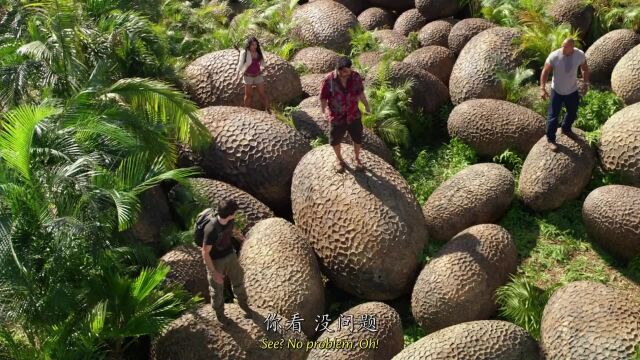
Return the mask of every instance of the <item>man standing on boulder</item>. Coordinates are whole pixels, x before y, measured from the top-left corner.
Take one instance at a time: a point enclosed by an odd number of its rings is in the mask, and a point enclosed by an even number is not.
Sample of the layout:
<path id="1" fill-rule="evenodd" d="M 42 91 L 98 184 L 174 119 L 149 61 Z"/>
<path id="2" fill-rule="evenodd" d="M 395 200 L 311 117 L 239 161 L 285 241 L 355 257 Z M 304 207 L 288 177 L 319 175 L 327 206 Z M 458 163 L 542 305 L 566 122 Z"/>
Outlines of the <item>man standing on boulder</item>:
<path id="1" fill-rule="evenodd" d="M 234 200 L 221 200 L 218 206 L 218 211 L 217 215 L 210 208 L 203 211 L 197 218 L 195 234 L 196 238 L 201 237 L 202 245 L 202 255 L 206 267 L 212 306 L 219 321 L 224 325 L 229 325 L 229 320 L 224 314 L 224 277 L 228 276 L 239 305 L 246 313 L 245 317 L 250 318 L 253 312 L 248 305 L 247 295 L 244 285 L 244 274 L 235 252 L 232 241 L 234 233 L 234 219 L 238 206 Z M 244 236 L 236 234 L 240 241 L 245 241 Z"/>
<path id="2" fill-rule="evenodd" d="M 547 57 L 540 79 L 541 95 L 544 100 L 549 97 L 546 87 L 546 83 L 549 73 L 553 71 L 551 90 L 550 102 L 548 110 L 548 118 L 546 134 L 549 147 L 553 151 L 557 151 L 556 137 L 556 133 L 558 126 L 558 119 L 563 105 L 566 107 L 566 113 L 562 125 L 562 133 L 568 136 L 573 136 L 571 126 L 577 117 L 580 95 L 578 91 L 577 78 L 577 71 L 580 67 L 586 90 L 589 86 L 589 70 L 586 61 L 585 55 L 583 51 L 574 47 L 574 39 L 568 38 L 563 41 L 562 48 L 554 51 Z"/>
<path id="3" fill-rule="evenodd" d="M 363 102 L 366 112 L 370 111 L 369 105 L 364 92 L 364 88 L 361 76 L 351 69 L 352 63 L 350 59 L 345 56 L 337 60 L 335 71 L 328 74 L 323 81 L 320 94 L 321 108 L 323 113 L 330 123 L 330 144 L 333 148 L 337 158 L 335 169 L 340 173 L 344 171 L 346 164 L 342 157 L 340 145 L 344 135 L 348 132 L 354 144 L 354 148 L 357 171 L 361 171 L 365 168 L 360 159 L 360 152 L 362 140 L 363 128 L 361 113 L 358 107 L 359 100 Z"/>

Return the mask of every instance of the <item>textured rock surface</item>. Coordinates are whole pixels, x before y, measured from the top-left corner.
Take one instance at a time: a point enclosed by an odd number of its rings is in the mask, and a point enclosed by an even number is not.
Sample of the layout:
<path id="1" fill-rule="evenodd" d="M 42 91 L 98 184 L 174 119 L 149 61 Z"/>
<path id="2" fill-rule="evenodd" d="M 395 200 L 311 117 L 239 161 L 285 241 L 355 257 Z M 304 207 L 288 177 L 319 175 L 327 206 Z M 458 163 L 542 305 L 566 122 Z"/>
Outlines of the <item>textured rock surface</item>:
<path id="1" fill-rule="evenodd" d="M 408 80 L 412 80 L 413 84 L 411 93 L 412 105 L 416 110 L 422 109 L 426 113 L 432 113 L 436 111 L 448 101 L 447 87 L 443 82 L 434 75 L 421 69 L 414 65 L 403 62 L 393 62 L 390 67 L 388 79 L 392 86 L 399 86 L 403 84 Z M 365 82 L 366 86 L 371 86 L 376 83 L 377 72 L 377 68 L 373 68 L 370 72 Z"/>
<path id="2" fill-rule="evenodd" d="M 411 64 L 438 77 L 447 86 L 455 60 L 455 54 L 445 47 L 439 46 L 426 46 L 416 50 L 407 56 L 403 61 L 403 62 Z"/>
<path id="3" fill-rule="evenodd" d="M 365 52 L 359 55 L 357 59 L 358 62 L 362 67 L 369 68 L 369 69 L 374 67 L 381 61 L 383 57 L 383 53 L 379 51 L 371 51 L 369 52 Z"/>
<path id="4" fill-rule="evenodd" d="M 590 81 L 606 84 L 610 83 L 611 75 L 615 66 L 624 55 L 640 43 L 640 35 L 629 29 L 618 29 L 610 32 L 604 35 L 594 42 L 586 51 L 586 57 L 590 72 Z"/>
<path id="5" fill-rule="evenodd" d="M 428 21 L 418 10 L 414 8 L 406 11 L 399 15 L 399 16 L 395 22 L 393 29 L 398 32 L 405 36 L 406 36 L 411 32 L 416 32 L 420 30 Z"/>
<path id="6" fill-rule="evenodd" d="M 480 156 L 495 156 L 508 149 L 515 150 L 526 155 L 539 139 L 545 135 L 546 120 L 539 114 L 522 106 L 501 100 L 487 99 L 472 99 L 464 102 L 455 107 L 450 114 L 447 124 L 449 135 L 458 138 L 475 149 Z"/>
<path id="7" fill-rule="evenodd" d="M 495 320 L 469 322 L 449 327 L 429 335 L 412 344 L 395 357 L 394 360 L 404 360 L 425 359 L 436 360 L 467 359 L 538 360 L 538 346 L 534 339 L 523 329 L 511 323 Z"/>
<path id="8" fill-rule="evenodd" d="M 323 114 L 319 105 L 314 104 L 308 105 L 302 103 L 298 110 L 292 112 L 291 116 L 296 129 L 309 141 L 324 135 L 329 139 L 330 125 Z M 387 162 L 392 164 L 393 160 L 391 153 L 384 142 L 370 129 L 364 127 L 362 141 L 362 148 L 371 152 L 377 155 Z M 354 144 L 347 133 L 342 142 L 348 144 Z"/>
<path id="9" fill-rule="evenodd" d="M 322 84 L 322 82 L 327 74 L 309 74 L 301 76 L 301 80 L 303 91 L 304 96 L 319 96 Z"/>
<path id="10" fill-rule="evenodd" d="M 578 135 L 573 139 L 563 135 L 558 129 L 557 138 L 558 150 L 554 152 L 548 148 L 546 137 L 541 138 L 530 151 L 523 165 L 519 181 L 519 192 L 524 203 L 528 207 L 537 211 L 544 211 L 558 208 L 567 201 L 577 198 L 590 180 L 595 163 L 595 153 L 585 141 L 580 130 L 572 129 Z"/>
<path id="11" fill-rule="evenodd" d="M 258 313 L 251 319 L 244 319 L 242 310 L 235 304 L 225 304 L 225 313 L 232 321 L 231 325 L 223 328 L 217 320 L 210 305 L 205 304 L 173 321 L 152 344 L 150 360 L 183 360 L 237 359 L 258 360 L 265 359 L 300 360 L 305 359 L 306 355 L 304 348 L 296 351 L 286 348 L 276 350 L 263 348 L 263 341 L 278 341 L 284 339 L 284 345 L 290 338 L 306 343 L 306 338 L 300 333 L 267 331 L 264 321 L 271 314 L 264 310 L 254 309 Z"/>
<path id="12" fill-rule="evenodd" d="M 563 286 L 552 295 L 544 309 L 541 326 L 541 345 L 543 356 L 550 360 L 563 359 L 622 360 L 632 358 L 635 346 L 640 342 L 640 306 L 617 291 L 599 283 L 584 281 L 579 281 Z"/>
<path id="13" fill-rule="evenodd" d="M 444 47 L 448 47 L 448 40 L 449 34 L 452 28 L 456 21 L 452 19 L 448 19 L 444 20 L 438 20 L 430 22 L 421 28 L 418 34 L 418 38 L 422 47 L 435 45 Z"/>
<path id="14" fill-rule="evenodd" d="M 292 59 L 292 63 L 294 66 L 298 64 L 302 65 L 311 73 L 326 73 L 335 69 L 335 65 L 340 56 L 335 51 L 319 47 L 309 47 L 301 50 L 294 55 Z"/>
<path id="15" fill-rule="evenodd" d="M 469 19 L 464 19 L 456 23 L 451 30 L 448 37 L 448 48 L 458 54 L 459 54 L 463 48 L 471 38 L 485 30 L 496 26 L 496 25 L 484 19 L 476 18 L 467 18 Z"/>
<path id="16" fill-rule="evenodd" d="M 395 10 L 406 10 L 415 7 L 415 0 L 368 0 L 372 5 Z"/>
<path id="17" fill-rule="evenodd" d="M 357 19 L 360 24 L 364 29 L 368 31 L 372 31 L 378 29 L 392 29 L 395 22 L 395 15 L 389 10 L 378 7 L 372 7 L 365 10 L 358 15 Z"/>
<path id="18" fill-rule="evenodd" d="M 625 181 L 632 185 L 640 186 L 640 102 L 624 108 L 608 119 L 601 129 L 601 137 L 599 149 L 603 167 L 607 170 L 621 172 Z"/>
<path id="19" fill-rule="evenodd" d="M 501 165 L 490 163 L 483 163 L 470 166 L 461 171 L 438 187 L 427 200 L 423 206 L 423 210 L 429 235 L 434 239 L 440 241 L 447 241 L 457 233 L 475 224 L 490 223 L 498 220 L 508 208 L 513 198 L 515 185 L 512 173 Z"/>
<path id="20" fill-rule="evenodd" d="M 349 29 L 354 28 L 357 24 L 357 20 L 354 14 L 346 7 L 336 2 L 328 0 L 318 0 L 298 7 L 293 16 L 293 21 L 296 25 L 292 31 L 292 36 L 297 37 L 306 44 L 313 46 L 319 46 L 338 51 L 346 51 L 350 45 L 350 40 Z"/>
<path id="21" fill-rule="evenodd" d="M 201 166 L 208 177 L 220 176 L 220 180 L 228 182 L 250 193 L 276 211 L 285 211 L 289 208 L 290 184 L 292 175 L 297 163 L 310 148 L 308 142 L 294 129 L 277 120 L 275 116 L 259 111 L 245 108 L 220 106 L 201 109 L 201 121 L 209 130 L 215 141 L 204 153 Z"/>
<path id="22" fill-rule="evenodd" d="M 494 290 L 506 283 L 510 274 L 517 270 L 517 251 L 510 234 L 503 227 L 493 224 L 481 224 L 469 228 L 459 233 L 448 242 L 423 269 L 414 286 L 411 303 L 411 309 L 414 317 L 420 326 L 428 332 L 436 331 L 454 325 L 470 321 L 489 319 L 495 312 L 497 307 L 494 301 Z"/>
<path id="23" fill-rule="evenodd" d="M 406 37 L 399 32 L 394 30 L 377 30 L 373 32 L 373 35 L 378 42 L 380 47 L 384 49 L 409 49 L 409 43 Z"/>
<path id="24" fill-rule="evenodd" d="M 272 218 L 260 222 L 248 233 L 240 255 L 240 263 L 244 271 L 244 280 L 250 306 L 268 310 L 279 314 L 289 319 L 297 312 L 301 318 L 308 320 L 301 323 L 304 333 L 308 336 L 312 336 L 315 332 L 315 324 L 312 320 L 323 313 L 324 305 L 324 286 L 321 278 L 319 266 L 312 248 L 296 227 L 284 219 Z"/>
<path id="25" fill-rule="evenodd" d="M 242 78 L 238 76 L 236 70 L 239 53 L 234 49 L 213 52 L 202 56 L 195 60 L 185 68 L 184 73 L 186 90 L 195 102 L 201 107 L 220 105 L 240 106 L 244 104 L 244 86 L 242 82 Z M 299 77 L 294 68 L 288 62 L 270 53 L 264 52 L 266 65 L 263 69 L 263 75 L 268 86 L 268 95 L 273 103 L 287 103 L 302 94 L 302 90 Z M 258 96 L 254 96 L 254 106 L 262 106 Z"/>
<path id="26" fill-rule="evenodd" d="M 379 300 L 392 299 L 410 291 L 419 263 L 418 258 L 427 240 L 427 235 L 422 214 L 419 206 L 407 183 L 395 169 L 366 150 L 360 155 L 368 170 L 360 173 L 351 170 L 354 163 L 352 146 L 344 145 L 342 153 L 350 169 L 338 175 L 333 168 L 335 160 L 333 150 L 328 144 L 314 149 L 302 159 L 295 171 L 292 186 L 292 204 L 295 223 L 309 240 L 319 258 L 322 270 L 339 288 L 366 299 Z"/>
<path id="27" fill-rule="evenodd" d="M 369 7 L 368 1 L 366 0 L 331 0 L 342 5 L 349 9 L 354 15 L 358 15 L 359 14 L 368 7 Z M 310 0 L 309 2 L 314 3 L 312 2 L 319 1 L 323 1 L 321 0 Z"/>
<path id="28" fill-rule="evenodd" d="M 329 330 L 324 332 L 316 341 L 332 340 L 350 342 L 354 345 L 352 349 L 312 349 L 307 360 L 318 360 L 322 359 L 333 360 L 347 360 L 390 359 L 402 350 L 404 345 L 403 332 L 400 315 L 392 307 L 380 302 L 368 302 L 351 308 L 341 315 L 348 319 L 353 318 L 353 332 L 349 326 L 340 326 L 340 317 L 329 325 Z M 359 323 L 363 316 L 376 318 L 377 331 L 373 332 L 362 329 Z M 378 349 L 360 349 L 358 345 L 360 341 L 365 341 L 369 339 L 378 341 Z"/>
<path id="29" fill-rule="evenodd" d="M 415 0 L 416 7 L 424 16 L 430 20 L 449 17 L 455 15 L 460 9 L 457 0 Z"/>
<path id="30" fill-rule="evenodd" d="M 243 230 L 245 233 L 259 221 L 274 216 L 273 212 L 264 204 L 248 193 L 222 181 L 204 178 L 192 178 L 187 180 L 192 192 L 196 199 L 185 199 L 181 196 L 184 189 L 182 185 L 176 185 L 172 190 L 170 194 L 171 205 L 176 209 L 182 206 L 189 207 L 197 206 L 194 200 L 198 200 L 205 201 L 209 207 L 217 208 L 219 201 L 223 199 L 232 199 L 236 201 L 239 207 L 239 211 L 246 217 L 246 226 Z M 188 227 L 193 224 L 187 224 Z"/>
<path id="31" fill-rule="evenodd" d="M 582 213 L 583 221 L 590 236 L 594 239 L 604 248 L 618 257 L 628 260 L 640 255 L 640 188 L 621 185 L 610 185 L 594 189 L 587 197 L 583 205 Z"/>
<path id="32" fill-rule="evenodd" d="M 620 59 L 612 71 L 611 82 L 612 89 L 618 96 L 622 98 L 627 105 L 629 105 L 640 102 L 640 45 L 637 45 Z"/>
<path id="33" fill-rule="evenodd" d="M 520 60 L 516 53 L 516 46 L 511 42 L 519 36 L 519 31 L 515 29 L 502 27 L 495 27 L 484 31 L 472 38 L 462 50 L 453 68 L 449 83 L 449 87 L 452 103 L 457 104 L 470 99 L 482 98 L 505 99 L 506 94 L 497 76 L 498 70 L 513 71 L 520 64 Z"/>
<path id="34" fill-rule="evenodd" d="M 180 246 L 173 249 L 161 257 L 160 261 L 168 265 L 170 269 L 165 281 L 170 284 L 181 284 L 185 290 L 194 295 L 199 294 L 204 298 L 205 303 L 210 302 L 210 297 L 206 272 L 200 248 L 198 248 L 194 245 Z"/>
<path id="35" fill-rule="evenodd" d="M 558 23 L 568 23 L 572 28 L 580 31 L 580 37 L 585 38 L 589 31 L 594 12 L 593 7 L 586 5 L 582 0 L 555 0 L 550 6 L 548 12 L 551 17 Z"/>

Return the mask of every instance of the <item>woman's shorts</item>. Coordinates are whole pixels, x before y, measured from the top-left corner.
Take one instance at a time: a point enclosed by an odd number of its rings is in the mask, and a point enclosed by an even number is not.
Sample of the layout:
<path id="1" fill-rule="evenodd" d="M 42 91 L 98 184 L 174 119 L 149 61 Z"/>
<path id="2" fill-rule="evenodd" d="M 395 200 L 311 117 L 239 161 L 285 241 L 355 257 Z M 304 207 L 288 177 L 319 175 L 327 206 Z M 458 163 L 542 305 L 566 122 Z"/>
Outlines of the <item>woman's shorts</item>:
<path id="1" fill-rule="evenodd" d="M 262 75 L 254 76 L 243 75 L 243 83 L 246 85 L 258 85 L 264 83 L 264 79 Z"/>

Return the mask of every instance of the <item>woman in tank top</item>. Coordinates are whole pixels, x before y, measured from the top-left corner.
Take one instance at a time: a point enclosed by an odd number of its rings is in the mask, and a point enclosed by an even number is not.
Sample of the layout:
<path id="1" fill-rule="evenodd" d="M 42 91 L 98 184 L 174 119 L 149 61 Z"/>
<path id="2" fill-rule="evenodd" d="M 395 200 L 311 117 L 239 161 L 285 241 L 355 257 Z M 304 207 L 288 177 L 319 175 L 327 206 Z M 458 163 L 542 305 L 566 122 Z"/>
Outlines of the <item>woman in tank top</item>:
<path id="1" fill-rule="evenodd" d="M 244 48 L 240 53 L 237 69 L 238 71 L 238 76 L 242 76 L 245 90 L 244 103 L 245 107 L 251 107 L 253 99 L 253 86 L 257 89 L 258 94 L 266 111 L 270 114 L 270 107 L 269 100 L 265 92 L 264 85 L 264 78 L 262 74 L 262 69 L 265 65 L 264 57 L 262 53 L 259 41 L 254 37 L 249 37 L 246 42 Z"/>

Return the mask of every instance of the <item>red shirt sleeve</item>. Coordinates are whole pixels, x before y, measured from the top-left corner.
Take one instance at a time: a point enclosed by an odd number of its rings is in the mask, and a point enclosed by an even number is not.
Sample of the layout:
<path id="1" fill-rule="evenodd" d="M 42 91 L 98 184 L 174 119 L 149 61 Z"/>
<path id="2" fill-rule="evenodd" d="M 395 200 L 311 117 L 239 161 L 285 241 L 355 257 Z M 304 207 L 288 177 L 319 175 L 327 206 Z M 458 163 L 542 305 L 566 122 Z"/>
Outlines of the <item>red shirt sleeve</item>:
<path id="1" fill-rule="evenodd" d="M 329 87 L 330 85 L 330 79 L 329 77 L 325 77 L 322 83 L 320 94 L 320 98 L 321 100 L 325 100 L 329 99 L 330 95 Z"/>

